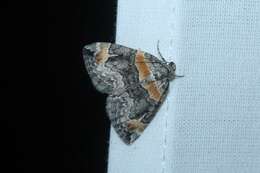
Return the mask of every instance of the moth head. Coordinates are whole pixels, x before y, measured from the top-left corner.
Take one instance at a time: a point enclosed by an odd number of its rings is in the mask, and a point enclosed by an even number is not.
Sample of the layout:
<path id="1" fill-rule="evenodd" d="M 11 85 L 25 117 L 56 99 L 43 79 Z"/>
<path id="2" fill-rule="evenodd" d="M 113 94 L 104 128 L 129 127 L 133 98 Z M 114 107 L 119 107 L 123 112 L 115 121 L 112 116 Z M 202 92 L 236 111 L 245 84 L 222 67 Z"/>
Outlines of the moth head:
<path id="1" fill-rule="evenodd" d="M 176 70 L 176 64 L 173 62 L 169 62 L 168 65 L 169 66 L 171 71 L 175 72 Z"/>
<path id="2" fill-rule="evenodd" d="M 168 75 L 168 79 L 171 80 L 175 79 L 176 78 L 180 78 L 185 76 L 181 75 L 177 75 L 175 74 L 176 68 L 176 64 L 173 62 L 169 62 L 168 64 L 167 62 L 168 73 L 169 71 Z"/>
<path id="3" fill-rule="evenodd" d="M 176 64 L 174 62 L 171 62 L 167 63 L 167 68 L 168 66 L 169 75 L 168 73 L 169 80 L 173 80 L 174 79 L 176 75 L 175 74 L 176 68 Z"/>

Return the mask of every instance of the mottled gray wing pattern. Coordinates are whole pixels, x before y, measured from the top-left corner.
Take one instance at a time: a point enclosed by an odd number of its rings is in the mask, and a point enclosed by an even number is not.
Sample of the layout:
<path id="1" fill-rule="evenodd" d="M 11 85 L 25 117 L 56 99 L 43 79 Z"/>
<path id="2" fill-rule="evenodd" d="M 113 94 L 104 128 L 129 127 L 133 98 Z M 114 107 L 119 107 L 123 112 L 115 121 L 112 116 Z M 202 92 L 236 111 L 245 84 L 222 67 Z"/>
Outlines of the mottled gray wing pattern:
<path id="1" fill-rule="evenodd" d="M 107 93 L 108 95 L 106 108 L 108 115 L 115 130 L 126 144 L 131 144 L 136 140 L 153 118 L 167 95 L 169 83 L 168 74 L 169 76 L 169 70 L 166 63 L 161 61 L 152 55 L 141 51 L 125 47 L 120 45 L 108 43 L 94 43 L 84 47 L 83 52 L 86 68 L 96 89 L 103 93 Z"/>
<path id="2" fill-rule="evenodd" d="M 86 68 L 90 77 L 91 77 L 93 85 L 95 86 L 97 90 L 103 93 L 111 94 L 122 93 L 128 85 L 132 85 L 138 82 L 137 74 L 132 73 L 132 71 L 136 50 L 114 44 L 109 43 L 105 43 L 95 43 L 85 46 L 83 50 L 83 54 Z"/>
<path id="3" fill-rule="evenodd" d="M 118 96 L 116 95 L 109 95 L 107 99 L 107 104 L 106 109 L 112 125 L 120 137 L 126 144 L 130 144 L 134 142 L 140 135 L 151 121 L 154 117 L 160 106 L 165 99 L 167 94 L 169 85 L 169 81 L 166 79 L 161 81 L 157 81 L 158 86 L 161 93 L 160 100 L 158 101 L 151 99 L 148 92 L 141 86 L 130 88 L 125 92 Z"/>

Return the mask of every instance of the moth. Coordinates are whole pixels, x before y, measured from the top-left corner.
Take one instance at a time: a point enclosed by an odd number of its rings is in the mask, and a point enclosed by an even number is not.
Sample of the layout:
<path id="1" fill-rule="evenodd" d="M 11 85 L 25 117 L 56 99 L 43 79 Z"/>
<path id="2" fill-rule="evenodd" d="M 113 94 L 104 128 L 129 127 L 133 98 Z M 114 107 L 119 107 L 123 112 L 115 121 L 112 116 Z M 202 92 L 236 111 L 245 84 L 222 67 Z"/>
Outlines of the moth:
<path id="1" fill-rule="evenodd" d="M 131 144 L 138 138 L 154 117 L 159 108 L 164 101 L 167 95 L 169 86 L 169 82 L 178 77 L 183 77 L 175 74 L 176 66 L 174 62 L 168 62 L 162 57 L 158 47 L 158 51 L 161 59 L 140 50 L 133 49 L 117 44 L 102 42 L 98 42 L 87 45 L 83 48 L 83 55 L 86 69 L 96 89 L 102 93 L 108 94 L 106 102 L 106 111 L 113 127 L 121 139 L 127 144 Z"/>

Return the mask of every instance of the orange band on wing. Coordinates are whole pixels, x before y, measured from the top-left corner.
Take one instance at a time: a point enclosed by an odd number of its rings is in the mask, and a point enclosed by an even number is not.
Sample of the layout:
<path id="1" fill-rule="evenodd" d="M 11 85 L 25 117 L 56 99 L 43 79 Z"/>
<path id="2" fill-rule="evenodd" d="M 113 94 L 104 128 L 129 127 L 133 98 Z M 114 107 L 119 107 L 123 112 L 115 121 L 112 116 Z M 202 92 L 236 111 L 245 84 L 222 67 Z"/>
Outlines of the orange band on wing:
<path id="1" fill-rule="evenodd" d="M 134 120 L 129 120 L 127 123 L 127 127 L 129 131 L 140 133 L 144 131 L 145 127 L 145 126 L 141 121 L 133 119 Z"/>
<path id="2" fill-rule="evenodd" d="M 145 57 L 144 53 L 140 51 L 137 51 L 135 59 L 135 64 L 139 73 L 139 79 L 140 81 L 144 80 L 151 75 L 152 72 L 151 72 L 150 68 L 146 62 L 148 62 L 148 61 Z M 153 81 L 144 85 L 144 88 L 148 91 L 150 98 L 151 98 L 156 101 L 160 101 L 161 95 L 160 91 L 155 81 Z"/>
<path id="3" fill-rule="evenodd" d="M 147 90 L 149 94 L 150 98 L 151 98 L 157 101 L 157 102 L 160 101 L 161 97 L 161 94 L 158 87 L 157 86 L 156 82 L 154 81 L 151 82 L 145 85 L 145 87 Z"/>
<path id="4" fill-rule="evenodd" d="M 106 62 L 110 56 L 109 53 L 109 48 L 110 46 L 108 44 L 104 45 L 101 44 L 99 48 L 100 49 L 96 54 L 96 63 L 98 64 L 102 64 Z"/>
<path id="5" fill-rule="evenodd" d="M 139 74 L 139 80 L 141 81 L 145 79 L 151 74 L 150 70 L 148 66 L 148 65 L 144 62 L 148 60 L 145 60 L 145 57 L 144 53 L 138 50 L 136 54 L 135 60 L 135 64 L 138 70 Z"/>

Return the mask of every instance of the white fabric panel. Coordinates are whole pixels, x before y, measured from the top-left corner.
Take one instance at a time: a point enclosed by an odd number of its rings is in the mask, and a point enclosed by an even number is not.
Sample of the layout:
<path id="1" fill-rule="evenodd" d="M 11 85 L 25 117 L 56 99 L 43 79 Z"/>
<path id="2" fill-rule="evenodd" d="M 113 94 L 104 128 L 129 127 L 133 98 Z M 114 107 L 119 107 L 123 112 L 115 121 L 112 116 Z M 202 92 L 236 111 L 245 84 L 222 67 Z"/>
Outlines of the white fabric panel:
<path id="1" fill-rule="evenodd" d="M 260 1 L 254 0 L 149 0 L 118 0 L 117 37 L 117 43 L 158 55 L 156 49 L 156 42 L 160 39 L 160 48 L 162 53 L 167 60 L 176 62 L 177 68 L 177 74 L 186 76 L 183 78 L 174 80 L 170 86 L 170 91 L 166 101 L 154 119 L 137 141 L 130 146 L 125 145 L 119 138 L 112 128 L 110 141 L 108 171 L 110 173 L 228 173 L 260 173 L 260 26 Z"/>

